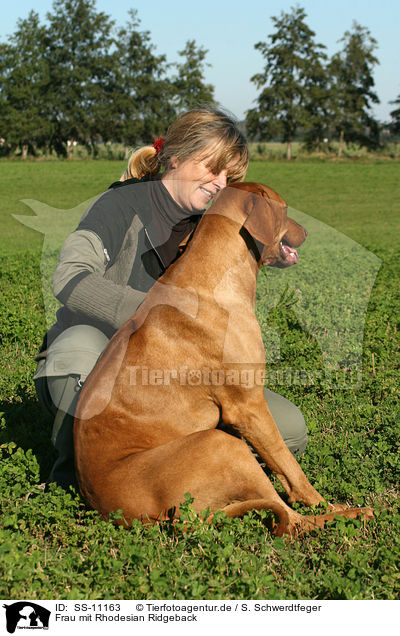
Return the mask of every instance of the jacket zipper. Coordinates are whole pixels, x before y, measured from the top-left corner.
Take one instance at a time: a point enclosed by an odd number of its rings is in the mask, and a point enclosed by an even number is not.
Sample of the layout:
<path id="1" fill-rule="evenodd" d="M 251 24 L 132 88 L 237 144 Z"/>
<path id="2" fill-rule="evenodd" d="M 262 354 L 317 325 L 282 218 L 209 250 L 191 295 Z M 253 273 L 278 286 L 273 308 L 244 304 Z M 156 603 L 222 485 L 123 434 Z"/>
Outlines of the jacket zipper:
<path id="1" fill-rule="evenodd" d="M 144 230 L 147 237 L 152 248 L 155 252 L 159 259 L 165 270 L 166 268 L 166 267 L 159 253 L 155 247 L 148 233 L 146 228 L 144 226 Z"/>

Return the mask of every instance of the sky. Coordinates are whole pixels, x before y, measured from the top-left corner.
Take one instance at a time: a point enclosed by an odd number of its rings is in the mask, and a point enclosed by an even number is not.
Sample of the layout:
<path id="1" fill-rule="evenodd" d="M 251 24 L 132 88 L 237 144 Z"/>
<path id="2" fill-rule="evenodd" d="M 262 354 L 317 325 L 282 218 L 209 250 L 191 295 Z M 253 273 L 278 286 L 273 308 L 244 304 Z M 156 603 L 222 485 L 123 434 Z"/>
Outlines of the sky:
<path id="1" fill-rule="evenodd" d="M 188 39 L 195 39 L 197 44 L 208 50 L 206 61 L 212 65 L 205 70 L 205 80 L 215 86 L 215 100 L 241 120 L 248 109 L 254 107 L 258 91 L 249 78 L 263 69 L 263 59 L 260 52 L 253 48 L 258 41 L 266 42 L 274 29 L 270 16 L 279 16 L 281 11 L 289 12 L 292 7 L 298 5 L 304 9 L 307 15 L 306 22 L 315 33 L 315 40 L 325 45 L 328 57 L 342 48 L 338 42 L 355 21 L 368 29 L 379 45 L 375 53 L 380 63 L 374 70 L 375 90 L 381 103 L 373 106 L 372 114 L 381 121 L 388 121 L 390 111 L 396 107 L 388 103 L 400 96 L 400 40 L 399 36 L 400 4 L 397 0 L 259 0 L 203 0 L 199 2 L 175 0 L 112 0 L 97 0 L 96 7 L 111 17 L 121 27 L 128 17 L 128 9 L 137 8 L 141 30 L 149 30 L 156 53 L 166 55 L 169 62 L 179 61 L 178 51 L 183 50 Z M 19 18 L 26 18 L 33 8 L 40 16 L 43 23 L 46 19 L 46 13 L 52 10 L 53 0 L 18 0 L 3 7 L 0 28 L 0 41 L 5 42 L 10 34 L 14 33 Z"/>

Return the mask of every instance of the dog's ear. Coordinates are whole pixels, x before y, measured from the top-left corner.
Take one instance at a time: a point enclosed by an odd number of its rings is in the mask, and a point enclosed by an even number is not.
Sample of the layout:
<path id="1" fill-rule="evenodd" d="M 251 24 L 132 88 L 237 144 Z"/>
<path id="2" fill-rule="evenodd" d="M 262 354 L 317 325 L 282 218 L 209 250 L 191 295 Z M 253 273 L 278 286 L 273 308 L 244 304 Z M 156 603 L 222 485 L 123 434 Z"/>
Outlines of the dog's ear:
<path id="1" fill-rule="evenodd" d="M 243 226 L 250 234 L 253 238 L 265 245 L 273 243 L 282 226 L 282 222 L 288 227 L 284 237 L 286 243 L 293 247 L 298 247 L 303 243 L 307 235 L 306 230 L 292 219 L 287 216 L 287 205 L 283 198 L 274 190 L 268 186 L 254 182 L 239 182 L 230 184 L 229 189 L 235 188 L 240 190 L 244 193 L 248 193 L 251 195 L 244 199 L 244 212 L 247 217 Z"/>
<path id="2" fill-rule="evenodd" d="M 280 229 L 282 216 L 286 214 L 286 204 L 284 203 L 255 194 L 252 194 L 252 206 L 244 223 L 243 226 L 250 234 L 255 239 L 265 245 L 269 245 L 273 243 Z"/>

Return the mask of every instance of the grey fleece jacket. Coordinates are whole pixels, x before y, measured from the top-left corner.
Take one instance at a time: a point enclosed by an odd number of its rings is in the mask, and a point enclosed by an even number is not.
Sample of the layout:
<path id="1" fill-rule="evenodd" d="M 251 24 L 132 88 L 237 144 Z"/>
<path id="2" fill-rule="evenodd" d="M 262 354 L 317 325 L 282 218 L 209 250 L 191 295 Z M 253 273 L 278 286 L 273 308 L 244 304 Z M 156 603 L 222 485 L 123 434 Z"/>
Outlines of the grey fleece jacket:
<path id="1" fill-rule="evenodd" d="M 57 322 L 46 335 L 38 359 L 45 357 L 47 348 L 55 338 L 67 328 L 79 324 L 87 324 L 97 327 L 109 338 L 137 309 L 154 283 L 179 253 L 179 245 L 195 228 L 200 217 L 194 217 L 175 203 L 161 182 L 142 182 L 132 179 L 122 183 L 118 182 L 96 199 L 83 216 L 77 229 L 66 240 L 62 248 L 53 279 L 53 293 L 63 305 L 57 312 Z"/>

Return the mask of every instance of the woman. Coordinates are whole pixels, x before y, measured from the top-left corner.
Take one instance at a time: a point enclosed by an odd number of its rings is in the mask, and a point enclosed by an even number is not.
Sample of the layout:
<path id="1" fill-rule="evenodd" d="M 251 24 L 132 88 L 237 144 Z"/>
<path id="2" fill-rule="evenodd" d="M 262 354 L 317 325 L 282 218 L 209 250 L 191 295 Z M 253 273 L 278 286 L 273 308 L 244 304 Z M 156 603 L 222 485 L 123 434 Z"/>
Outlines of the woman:
<path id="1" fill-rule="evenodd" d="M 224 112 L 210 108 L 201 108 L 184 113 L 169 127 L 166 136 L 134 153 L 123 176 L 95 201 L 84 214 L 76 231 L 69 236 L 63 246 L 53 280 L 53 292 L 62 305 L 57 314 L 57 322 L 46 335 L 37 359 L 38 365 L 34 380 L 39 400 L 54 417 L 52 441 L 59 454 L 49 479 L 65 487 L 76 485 L 73 457 L 73 416 L 81 387 L 113 333 L 136 311 L 149 289 L 181 252 L 183 244 L 194 230 L 204 211 L 219 191 L 231 182 L 243 180 L 248 166 L 249 154 L 247 142 L 234 121 Z M 303 417 L 297 407 L 276 394 L 266 390 L 268 403 L 288 447 L 294 452 L 304 451 L 307 443 L 307 435 Z"/>

